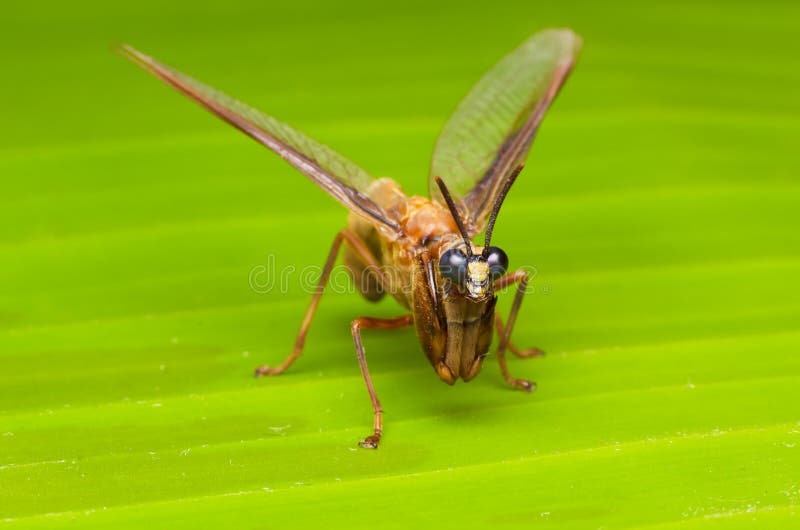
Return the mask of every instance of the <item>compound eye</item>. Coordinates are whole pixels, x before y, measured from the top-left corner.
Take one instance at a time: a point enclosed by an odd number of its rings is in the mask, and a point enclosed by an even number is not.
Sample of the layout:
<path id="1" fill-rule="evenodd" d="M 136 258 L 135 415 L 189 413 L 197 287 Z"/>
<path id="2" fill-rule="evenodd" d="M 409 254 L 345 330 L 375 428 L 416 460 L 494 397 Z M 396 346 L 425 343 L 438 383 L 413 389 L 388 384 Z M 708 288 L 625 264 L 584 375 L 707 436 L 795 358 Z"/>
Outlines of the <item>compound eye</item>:
<path id="1" fill-rule="evenodd" d="M 439 264 L 439 271 L 441 275 L 456 284 L 462 284 L 466 276 L 467 257 L 460 249 L 454 248 L 447 251 L 441 256 Z"/>
<path id="2" fill-rule="evenodd" d="M 509 264 L 507 255 L 503 250 L 497 247 L 489 247 L 488 251 L 487 260 L 489 266 L 492 279 L 496 279 L 502 276 L 506 273 Z"/>

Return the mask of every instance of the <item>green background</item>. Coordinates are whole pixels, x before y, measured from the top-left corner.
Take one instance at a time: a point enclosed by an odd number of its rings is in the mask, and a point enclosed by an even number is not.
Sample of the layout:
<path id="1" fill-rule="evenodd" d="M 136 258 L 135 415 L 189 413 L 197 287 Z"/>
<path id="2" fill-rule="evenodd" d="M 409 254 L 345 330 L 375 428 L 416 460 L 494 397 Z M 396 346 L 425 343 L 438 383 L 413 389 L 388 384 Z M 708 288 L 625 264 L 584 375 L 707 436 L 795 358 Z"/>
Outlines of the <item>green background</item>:
<path id="1" fill-rule="evenodd" d="M 587 3 L 547 2 L 281 3 L 167 4 L 148 0 L 127 3 L 13 2 L 3 7 L 0 155 L 0 527 L 195 528 L 282 528 L 305 525 L 363 527 L 701 528 L 795 526 L 800 492 L 800 348 L 799 122 L 797 42 L 800 14 L 796 3 L 740 2 Z M 321 265 L 334 235 L 344 224 L 345 210 L 273 155 L 111 53 L 113 42 L 127 42 L 286 121 L 349 156 L 375 175 L 395 177 L 411 193 L 424 193 L 433 139 L 459 99 L 486 69 L 535 30 L 551 26 L 572 26 L 586 41 L 579 65 L 549 115 L 498 223 L 494 240 L 508 251 L 513 266 L 533 265 L 538 272 L 515 329 L 515 341 L 549 351 L 544 360 L 510 360 L 512 372 L 540 383 L 533 396 L 507 389 L 491 356 L 477 381 L 450 387 L 439 382 L 410 331 L 366 333 L 365 342 L 373 377 L 386 411 L 386 437 L 379 451 L 358 450 L 355 443 L 370 431 L 371 410 L 353 352 L 348 323 L 357 315 L 392 316 L 401 313 L 394 301 L 372 306 L 351 293 L 325 296 L 302 359 L 282 378 L 251 378 L 255 364 L 276 363 L 288 353 L 309 298 L 294 280 L 286 292 L 255 293 L 247 276 L 273 254 L 277 267 Z"/>

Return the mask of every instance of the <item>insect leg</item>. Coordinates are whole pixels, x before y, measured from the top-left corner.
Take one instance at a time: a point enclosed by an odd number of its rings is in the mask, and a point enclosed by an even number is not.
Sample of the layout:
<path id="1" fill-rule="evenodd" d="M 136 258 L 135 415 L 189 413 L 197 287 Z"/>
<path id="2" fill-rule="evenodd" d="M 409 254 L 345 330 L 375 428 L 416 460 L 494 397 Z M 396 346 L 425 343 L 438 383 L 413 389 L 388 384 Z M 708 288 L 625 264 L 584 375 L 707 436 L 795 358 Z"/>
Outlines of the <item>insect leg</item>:
<path id="1" fill-rule="evenodd" d="M 517 346 L 509 339 L 507 346 L 510 351 L 519 358 L 525 358 L 540 357 L 545 355 L 544 351 L 536 347 L 526 348 L 521 348 Z M 505 329 L 500 316 L 496 314 L 495 317 L 495 324 L 498 336 L 503 336 Z"/>
<path id="2" fill-rule="evenodd" d="M 371 379 L 361 338 L 361 329 L 396 329 L 412 325 L 414 321 L 412 314 L 399 317 L 386 319 L 365 317 L 358 318 L 352 321 L 351 330 L 361 371 L 371 400 L 374 412 L 374 432 L 359 443 L 362 448 L 377 449 L 382 433 L 382 409 Z"/>
<path id="3" fill-rule="evenodd" d="M 498 327 L 500 340 L 497 352 L 497 356 L 501 371 L 503 376 L 509 384 L 516 388 L 519 388 L 528 392 L 532 391 L 536 386 L 533 382 L 526 380 L 513 378 L 509 373 L 505 357 L 506 348 L 510 346 L 510 336 L 524 295 L 526 290 L 528 279 L 528 273 L 523 270 L 518 270 L 497 280 L 494 285 L 495 290 L 501 289 L 509 285 L 517 284 L 517 288 L 512 306 L 507 322 L 507 325 L 503 331 L 499 319 L 495 321 Z"/>
<path id="4" fill-rule="evenodd" d="M 257 367 L 255 371 L 255 376 L 270 375 L 276 375 L 285 371 L 302 353 L 306 336 L 332 270 L 343 242 L 349 244 L 363 260 L 379 277 L 379 281 L 385 284 L 379 265 L 374 257 L 360 237 L 350 230 L 345 229 L 339 232 L 335 237 L 325 264 L 308 308 L 298 333 L 293 351 L 280 365 L 273 367 L 265 365 Z"/>

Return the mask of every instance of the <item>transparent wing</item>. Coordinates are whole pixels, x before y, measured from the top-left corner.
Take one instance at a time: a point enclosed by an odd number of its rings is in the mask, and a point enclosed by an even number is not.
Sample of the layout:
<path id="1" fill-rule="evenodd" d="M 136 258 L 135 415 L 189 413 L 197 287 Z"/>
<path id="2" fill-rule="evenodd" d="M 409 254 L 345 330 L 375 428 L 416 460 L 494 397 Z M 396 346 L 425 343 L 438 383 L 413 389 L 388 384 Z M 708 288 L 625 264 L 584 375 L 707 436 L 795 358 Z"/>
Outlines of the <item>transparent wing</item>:
<path id="1" fill-rule="evenodd" d="M 552 29 L 537 33 L 500 61 L 478 82 L 461 102 L 444 127 L 436 143 L 432 159 L 429 186 L 431 198 L 444 202 L 434 178 L 438 176 L 442 178 L 457 201 L 472 235 L 481 231 L 504 181 L 516 166 L 524 162 L 542 118 L 576 61 L 581 45 L 581 39 L 569 29 Z"/>
<path id="2" fill-rule="evenodd" d="M 163 64 L 127 45 L 123 45 L 119 50 L 121 54 L 195 101 L 213 113 L 275 152 L 282 158 L 312 180 L 345 206 L 375 224 L 399 233 L 401 227 L 386 215 L 382 208 L 369 198 L 365 193 L 373 178 L 357 165 L 324 145 L 319 143 L 287 125 Z"/>

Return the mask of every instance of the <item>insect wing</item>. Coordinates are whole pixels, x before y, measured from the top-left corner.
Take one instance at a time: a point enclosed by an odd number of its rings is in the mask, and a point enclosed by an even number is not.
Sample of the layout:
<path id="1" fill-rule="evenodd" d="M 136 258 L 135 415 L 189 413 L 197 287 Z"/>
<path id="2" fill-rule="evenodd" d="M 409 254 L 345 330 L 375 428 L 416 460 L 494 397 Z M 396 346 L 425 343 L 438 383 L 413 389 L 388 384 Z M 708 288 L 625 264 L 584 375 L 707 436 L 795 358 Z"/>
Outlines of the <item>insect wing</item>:
<path id="1" fill-rule="evenodd" d="M 149 57 L 130 46 L 122 45 L 119 51 L 124 56 L 254 139 L 272 150 L 347 207 L 379 227 L 394 233 L 400 233 L 399 225 L 386 215 L 385 211 L 364 193 L 374 179 L 360 167 L 323 144 L 319 143 L 289 126 Z"/>
<path id="2" fill-rule="evenodd" d="M 568 29 L 550 29 L 536 34 L 504 58 L 485 74 L 461 102 L 444 127 L 436 143 L 432 159 L 429 186 L 430 196 L 444 203 L 435 180 L 437 176 L 442 178 L 461 208 L 472 235 L 481 231 L 505 180 L 526 157 L 543 116 L 574 65 L 581 47 L 581 39 Z"/>

